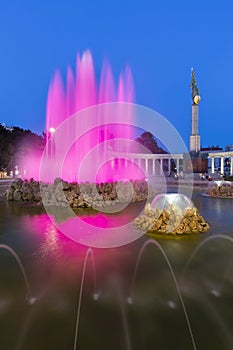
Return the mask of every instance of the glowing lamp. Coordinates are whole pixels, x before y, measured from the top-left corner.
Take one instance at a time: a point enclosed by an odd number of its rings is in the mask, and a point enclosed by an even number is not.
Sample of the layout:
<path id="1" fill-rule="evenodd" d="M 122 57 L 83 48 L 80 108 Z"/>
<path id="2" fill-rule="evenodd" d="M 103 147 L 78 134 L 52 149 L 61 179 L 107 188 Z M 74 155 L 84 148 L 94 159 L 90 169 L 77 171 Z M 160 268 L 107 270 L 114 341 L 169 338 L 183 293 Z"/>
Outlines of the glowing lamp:
<path id="1" fill-rule="evenodd" d="M 52 127 L 50 127 L 49 132 L 52 134 L 54 134 L 56 129 Z"/>

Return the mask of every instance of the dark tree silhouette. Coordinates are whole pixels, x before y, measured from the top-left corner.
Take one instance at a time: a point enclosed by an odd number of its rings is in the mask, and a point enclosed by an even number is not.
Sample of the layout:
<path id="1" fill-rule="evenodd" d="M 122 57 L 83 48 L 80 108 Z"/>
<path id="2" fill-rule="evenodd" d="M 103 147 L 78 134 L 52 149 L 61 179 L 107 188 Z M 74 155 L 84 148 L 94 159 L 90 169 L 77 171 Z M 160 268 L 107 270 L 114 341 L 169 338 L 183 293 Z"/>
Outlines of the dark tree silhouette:
<path id="1" fill-rule="evenodd" d="M 167 153 L 163 148 L 159 147 L 157 141 L 151 132 L 145 131 L 139 137 L 134 140 L 138 142 L 148 149 L 151 153 L 156 154 L 165 154 Z"/>
<path id="2" fill-rule="evenodd" d="M 42 153 L 45 144 L 45 140 L 44 133 L 41 135 L 34 133 L 29 130 L 25 130 L 21 128 L 17 127 L 8 128 L 1 124 L 0 125 L 0 171 L 5 170 L 9 171 L 12 170 L 19 160 L 33 152 L 33 154 L 38 154 Z"/>

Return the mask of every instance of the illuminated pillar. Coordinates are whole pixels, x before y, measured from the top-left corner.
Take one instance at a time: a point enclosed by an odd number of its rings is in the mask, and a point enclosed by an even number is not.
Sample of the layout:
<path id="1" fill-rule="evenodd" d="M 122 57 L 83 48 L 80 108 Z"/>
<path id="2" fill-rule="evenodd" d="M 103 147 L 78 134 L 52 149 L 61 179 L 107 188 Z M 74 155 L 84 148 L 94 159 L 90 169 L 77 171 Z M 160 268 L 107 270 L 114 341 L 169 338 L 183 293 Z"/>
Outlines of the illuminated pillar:
<path id="1" fill-rule="evenodd" d="M 163 173 L 163 159 L 160 159 L 160 175 L 164 174 Z"/>
<path id="2" fill-rule="evenodd" d="M 171 170 L 171 159 L 168 159 L 168 173 L 170 176 Z"/>
<path id="3" fill-rule="evenodd" d="M 230 175 L 233 176 L 233 156 L 231 156 L 230 170 Z"/>
<path id="4" fill-rule="evenodd" d="M 147 176 L 148 174 L 148 158 L 146 158 L 145 161 L 145 170 Z"/>
<path id="5" fill-rule="evenodd" d="M 178 175 L 180 171 L 179 170 L 179 166 L 180 166 L 179 162 L 179 158 L 177 158 L 176 163 L 177 173 Z"/>
<path id="6" fill-rule="evenodd" d="M 196 152 L 200 151 L 200 137 L 198 128 L 199 116 L 199 105 L 200 99 L 199 90 L 197 85 L 195 76 L 193 68 L 191 70 L 192 81 L 191 79 L 192 103 L 193 101 L 192 108 L 192 128 L 190 138 L 190 151 L 192 151 Z"/>
<path id="7" fill-rule="evenodd" d="M 220 168 L 221 174 L 224 174 L 224 157 L 221 157 L 221 164 Z"/>
<path id="8" fill-rule="evenodd" d="M 214 174 L 215 172 L 215 166 L 214 157 L 212 157 L 211 160 L 211 173 Z"/>
<path id="9" fill-rule="evenodd" d="M 152 161 L 152 173 L 154 177 L 155 174 L 155 158 L 153 158 Z"/>

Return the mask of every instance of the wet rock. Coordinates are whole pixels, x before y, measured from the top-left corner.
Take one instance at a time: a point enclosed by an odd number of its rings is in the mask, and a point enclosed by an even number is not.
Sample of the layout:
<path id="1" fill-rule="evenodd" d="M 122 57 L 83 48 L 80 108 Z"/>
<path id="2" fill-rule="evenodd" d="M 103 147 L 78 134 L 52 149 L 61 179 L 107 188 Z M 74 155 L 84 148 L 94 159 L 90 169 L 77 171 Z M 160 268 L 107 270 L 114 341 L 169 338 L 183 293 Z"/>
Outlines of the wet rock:
<path id="1" fill-rule="evenodd" d="M 61 178 L 56 178 L 54 181 L 54 185 L 55 189 L 58 185 L 62 184 L 62 182 L 63 182 Z"/>
<path id="2" fill-rule="evenodd" d="M 137 227 L 145 231 L 153 233 L 171 234 L 175 234 L 179 235 L 205 232 L 209 229 L 209 225 L 199 213 L 197 208 L 188 208 L 182 211 L 179 208 L 172 205 L 167 209 L 161 210 L 157 207 L 155 210 L 151 208 L 150 204 L 147 204 L 142 215 L 134 220 Z"/>
<path id="3" fill-rule="evenodd" d="M 66 181 L 62 181 L 63 189 L 65 191 L 71 190 L 70 189 L 71 185 Z"/>
<path id="4" fill-rule="evenodd" d="M 16 188 L 13 194 L 13 200 L 16 201 L 21 201 L 22 199 L 21 193 L 22 194 L 20 190 L 21 189 Z"/>
<path id="5" fill-rule="evenodd" d="M 4 195 L 8 201 L 13 201 L 14 199 L 14 191 L 12 188 L 7 190 L 6 191 Z"/>
<path id="6" fill-rule="evenodd" d="M 124 181 L 107 183 L 107 182 L 98 184 L 87 182 L 78 184 L 77 182 L 68 183 L 68 182 L 56 177 L 53 184 L 44 184 L 38 181 L 32 179 L 23 181 L 19 179 L 15 180 L 5 194 L 7 200 L 30 201 L 41 203 L 46 206 L 59 206 L 63 207 L 68 206 L 76 208 L 85 208 L 109 206 L 119 203 L 144 201 L 148 199 L 148 186 L 146 181 L 137 180 L 135 181 Z M 155 194 L 155 190 L 153 188 L 151 193 Z"/>
<path id="7" fill-rule="evenodd" d="M 207 194 L 210 196 L 214 197 L 231 198 L 233 197 L 233 183 L 223 182 L 223 184 L 222 185 L 218 185 L 217 183 L 213 186 L 209 186 L 211 187 L 207 190 Z"/>

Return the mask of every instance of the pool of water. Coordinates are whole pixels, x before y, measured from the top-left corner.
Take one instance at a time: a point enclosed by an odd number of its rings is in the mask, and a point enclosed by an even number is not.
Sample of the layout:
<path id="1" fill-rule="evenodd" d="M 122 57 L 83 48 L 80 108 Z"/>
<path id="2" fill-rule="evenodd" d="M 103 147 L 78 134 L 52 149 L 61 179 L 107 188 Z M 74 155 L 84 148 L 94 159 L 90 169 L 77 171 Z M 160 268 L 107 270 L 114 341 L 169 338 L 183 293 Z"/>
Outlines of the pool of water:
<path id="1" fill-rule="evenodd" d="M 0 200 L 0 349 L 7 350 L 99 349 L 103 350 L 176 349 L 182 350 L 197 349 L 228 350 L 233 349 L 233 315 L 232 311 L 233 299 L 233 261 L 232 257 L 233 225 L 233 200 L 227 199 L 203 197 L 198 190 L 193 195 L 194 203 L 212 227 L 207 234 L 177 237 L 176 239 L 159 236 L 152 238 L 144 235 L 134 242 L 121 247 L 108 249 L 90 249 L 71 240 L 60 233 L 42 209 L 35 206 L 21 205 Z M 106 227 L 111 226 L 142 208 L 137 206 L 132 206 L 125 210 L 122 216 L 104 214 Z M 84 214 L 83 219 L 88 221 L 95 213 Z"/>

